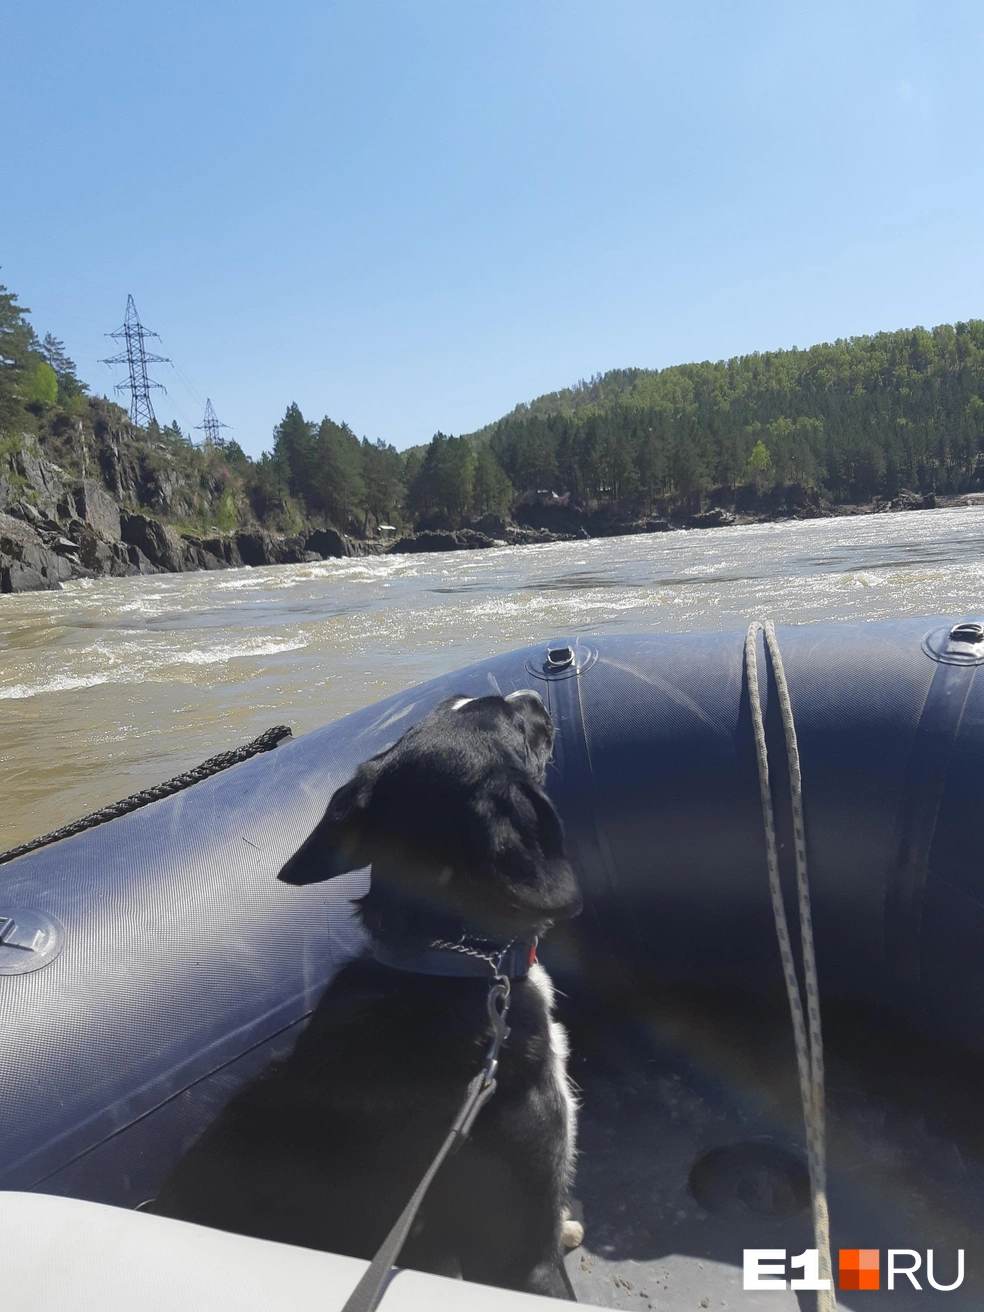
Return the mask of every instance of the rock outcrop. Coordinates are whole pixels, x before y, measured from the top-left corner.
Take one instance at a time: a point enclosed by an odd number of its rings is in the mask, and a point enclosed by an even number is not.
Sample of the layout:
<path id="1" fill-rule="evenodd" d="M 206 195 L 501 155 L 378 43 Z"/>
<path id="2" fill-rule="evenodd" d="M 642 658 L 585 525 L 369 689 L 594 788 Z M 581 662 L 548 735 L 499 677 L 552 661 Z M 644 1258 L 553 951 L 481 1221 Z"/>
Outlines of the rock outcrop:
<path id="1" fill-rule="evenodd" d="M 460 529 L 451 531 L 425 531 L 405 536 L 397 540 L 392 547 L 392 551 L 397 554 L 410 554 L 479 549 L 492 547 L 498 544 L 495 540 L 480 532 L 470 529 Z"/>
<path id="2" fill-rule="evenodd" d="M 306 542 L 306 546 L 309 551 L 316 552 L 321 558 L 340 558 L 361 554 L 356 548 L 358 544 L 354 543 L 352 539 L 333 528 L 325 528 L 316 530 L 308 535 Z"/>
<path id="3" fill-rule="evenodd" d="M 121 514 L 119 506 L 94 479 L 86 479 L 75 489 L 73 498 L 76 518 L 88 525 L 105 543 L 114 542 L 122 540 Z"/>
<path id="4" fill-rule="evenodd" d="M 7 593 L 40 590 L 58 590 L 63 582 L 72 577 L 74 563 L 81 567 L 81 563 L 74 551 L 74 544 L 57 533 L 48 532 L 44 535 L 27 522 L 0 512 L 0 592 Z"/>
<path id="5" fill-rule="evenodd" d="M 137 548 L 143 557 L 160 570 L 168 572 L 182 572 L 185 568 L 186 554 L 179 536 L 173 529 L 146 515 L 123 512 L 121 516 L 121 535 L 123 543 Z"/>
<path id="6" fill-rule="evenodd" d="M 929 509 L 937 508 L 937 497 L 931 493 L 921 495 L 907 489 L 902 489 L 892 500 L 879 502 L 875 508 L 878 512 Z"/>
<path id="7" fill-rule="evenodd" d="M 701 529 L 730 526 L 737 522 L 735 514 L 725 509 L 719 508 L 713 508 L 708 511 L 692 515 L 686 520 L 686 527 L 693 529 Z"/>
<path id="8" fill-rule="evenodd" d="M 278 535 L 259 529 L 206 537 L 177 531 L 154 515 L 132 508 L 137 494 L 149 494 L 145 476 L 116 433 L 102 433 L 99 455 L 103 478 L 129 506 L 121 505 L 96 477 L 71 482 L 60 468 L 40 454 L 26 438 L 20 448 L 0 459 L 0 592 L 55 589 L 72 577 L 122 576 L 288 564 L 377 553 L 388 549 L 387 542 L 360 542 L 330 527 L 293 535 Z M 180 496 L 165 476 L 155 476 L 155 504 L 175 506 Z"/>

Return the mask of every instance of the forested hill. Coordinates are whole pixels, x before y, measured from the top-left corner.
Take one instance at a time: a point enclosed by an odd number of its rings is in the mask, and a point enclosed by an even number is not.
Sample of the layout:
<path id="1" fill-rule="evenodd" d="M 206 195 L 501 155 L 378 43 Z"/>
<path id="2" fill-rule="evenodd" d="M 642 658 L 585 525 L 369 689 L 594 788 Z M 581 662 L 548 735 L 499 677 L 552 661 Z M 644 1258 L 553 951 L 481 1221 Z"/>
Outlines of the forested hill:
<path id="1" fill-rule="evenodd" d="M 783 350 L 657 370 L 619 370 L 522 406 L 471 438 L 487 442 L 517 492 L 550 488 L 591 498 L 646 505 L 712 495 L 720 505 L 749 488 L 761 495 L 778 485 L 813 489 L 838 504 L 894 497 L 901 487 L 925 493 L 953 494 L 980 488 L 984 464 L 984 320 L 882 333 L 802 349 Z"/>
<path id="2" fill-rule="evenodd" d="M 581 380 L 574 386 L 542 395 L 529 402 L 520 402 L 505 419 L 510 420 L 529 418 L 548 418 L 556 415 L 573 416 L 593 408 L 609 405 L 628 391 L 639 378 L 651 375 L 654 371 L 639 368 L 614 370 L 593 376 L 589 381 Z M 466 439 L 476 448 L 489 439 L 503 420 L 488 424 L 474 433 L 466 434 Z"/>

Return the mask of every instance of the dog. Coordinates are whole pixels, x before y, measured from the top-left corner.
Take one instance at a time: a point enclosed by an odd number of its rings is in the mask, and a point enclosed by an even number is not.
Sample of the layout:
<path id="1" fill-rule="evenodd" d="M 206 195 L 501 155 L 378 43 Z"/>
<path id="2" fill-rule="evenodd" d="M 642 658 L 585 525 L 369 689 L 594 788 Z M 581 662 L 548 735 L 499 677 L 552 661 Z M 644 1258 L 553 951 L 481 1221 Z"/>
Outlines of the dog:
<path id="1" fill-rule="evenodd" d="M 554 740 L 554 725 L 538 693 L 523 690 L 506 696 L 450 697 L 410 728 L 396 744 L 364 763 L 332 797 L 322 819 L 278 876 L 289 884 L 309 884 L 371 865 L 370 890 L 357 904 L 371 947 L 336 974 L 292 1052 L 242 1089 L 179 1162 L 150 1210 L 217 1228 L 370 1259 L 417 1186 L 452 1124 L 472 1078 L 483 1068 L 492 1033 L 486 1002 L 496 965 L 512 977 L 507 1040 L 499 1056 L 497 1087 L 459 1151 L 448 1157 L 433 1182 L 400 1257 L 400 1265 L 533 1293 L 570 1298 L 561 1255 L 582 1236 L 566 1207 L 574 1160 L 576 1105 L 567 1073 L 567 1034 L 553 1018 L 554 996 L 549 976 L 533 958 L 538 937 L 581 910 L 581 892 L 565 854 L 560 819 L 542 787 Z"/>

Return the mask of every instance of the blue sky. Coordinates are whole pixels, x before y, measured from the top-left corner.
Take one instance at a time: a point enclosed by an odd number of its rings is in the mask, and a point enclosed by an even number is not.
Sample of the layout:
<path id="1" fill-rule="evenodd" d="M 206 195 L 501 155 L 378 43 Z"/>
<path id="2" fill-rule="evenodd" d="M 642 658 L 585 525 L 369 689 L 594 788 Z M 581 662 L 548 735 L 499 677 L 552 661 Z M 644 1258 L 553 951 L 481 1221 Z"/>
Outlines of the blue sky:
<path id="1" fill-rule="evenodd" d="M 983 315 L 984 6 L 947 0 L 837 3 L 662 3 L 658 0 L 285 0 L 280 5 L 177 0 L 159 6 L 54 0 L 7 7 L 0 23 L 0 57 L 6 102 L 0 217 L 0 277 L 31 309 L 36 330 L 56 333 L 94 389 L 108 391 L 122 374 L 95 362 L 117 348 L 101 335 L 121 324 L 128 292 L 177 368 L 158 366 L 160 418 L 199 424 L 206 394 L 247 451 L 260 452 L 289 402 L 400 446 L 477 428 L 531 397 L 616 366 L 658 366 Z"/>

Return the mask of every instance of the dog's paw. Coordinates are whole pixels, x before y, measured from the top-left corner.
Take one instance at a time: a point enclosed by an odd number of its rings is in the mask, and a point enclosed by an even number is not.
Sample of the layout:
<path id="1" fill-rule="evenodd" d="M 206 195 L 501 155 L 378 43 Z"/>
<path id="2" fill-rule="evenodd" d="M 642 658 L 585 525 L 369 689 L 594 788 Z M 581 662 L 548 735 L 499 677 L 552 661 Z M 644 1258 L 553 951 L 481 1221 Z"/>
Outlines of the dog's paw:
<path id="1" fill-rule="evenodd" d="M 584 1237 L 584 1227 L 582 1223 L 572 1218 L 570 1208 L 565 1206 L 561 1215 L 561 1243 L 564 1251 L 572 1251 L 582 1244 Z"/>

